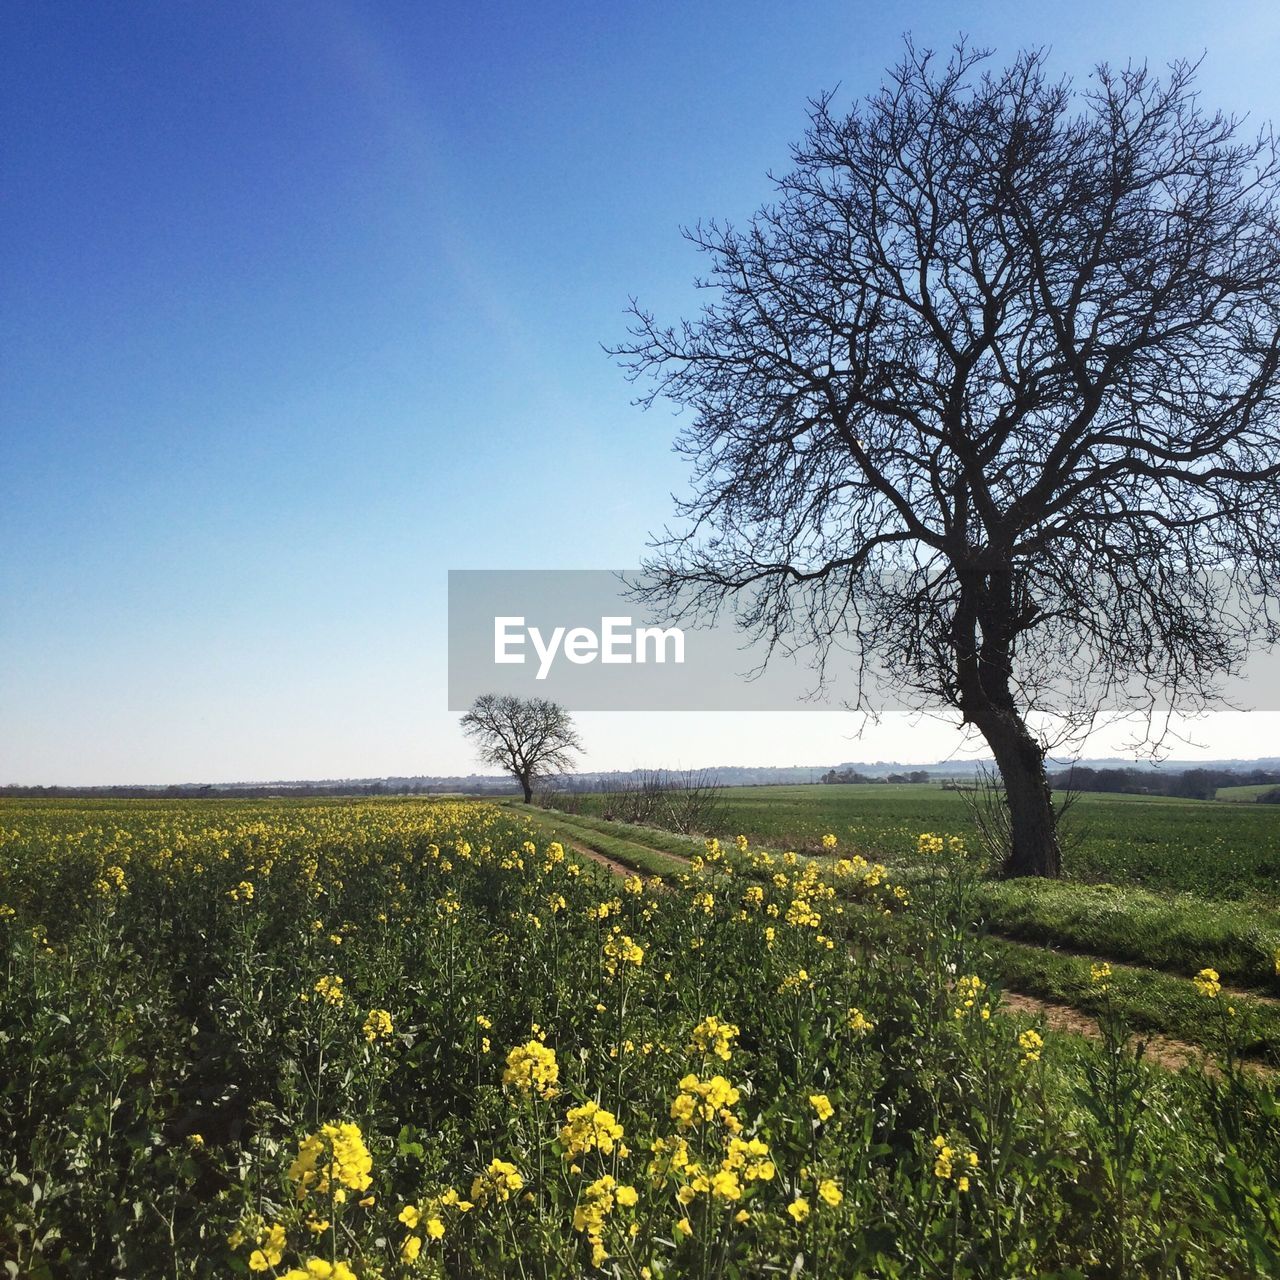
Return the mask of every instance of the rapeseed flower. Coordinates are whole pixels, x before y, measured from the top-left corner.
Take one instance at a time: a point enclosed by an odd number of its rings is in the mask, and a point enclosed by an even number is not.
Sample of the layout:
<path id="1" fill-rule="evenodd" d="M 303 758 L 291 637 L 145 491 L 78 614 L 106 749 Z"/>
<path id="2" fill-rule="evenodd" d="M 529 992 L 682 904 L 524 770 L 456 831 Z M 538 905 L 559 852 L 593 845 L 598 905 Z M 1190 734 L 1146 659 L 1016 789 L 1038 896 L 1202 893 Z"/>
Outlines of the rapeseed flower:
<path id="1" fill-rule="evenodd" d="M 393 1022 L 390 1013 L 383 1009 L 372 1009 L 367 1016 L 363 1028 L 363 1033 L 367 1042 L 372 1044 L 381 1038 L 389 1038 L 393 1031 Z"/>
<path id="2" fill-rule="evenodd" d="M 713 1055 L 726 1062 L 730 1060 L 732 1051 L 732 1042 L 740 1033 L 737 1025 L 723 1021 L 713 1015 L 708 1015 L 693 1030 L 689 1051 Z"/>
<path id="3" fill-rule="evenodd" d="M 825 1123 L 834 1115 L 834 1109 L 826 1094 L 812 1094 L 808 1099 L 816 1114 L 819 1121 Z"/>
<path id="4" fill-rule="evenodd" d="M 1220 974 L 1212 968 L 1203 968 L 1192 980 L 1198 992 L 1204 997 L 1210 999 L 1216 998 L 1221 992 Z"/>
<path id="5" fill-rule="evenodd" d="M 483 1173 L 474 1177 L 470 1190 L 470 1197 L 476 1204 L 484 1206 L 491 1198 L 504 1203 L 514 1194 L 524 1187 L 523 1177 L 513 1163 L 494 1158 Z"/>
<path id="6" fill-rule="evenodd" d="M 533 1095 L 543 1099 L 553 1099 L 558 1092 L 559 1069 L 554 1050 L 535 1037 L 523 1045 L 514 1047 L 509 1052 L 502 1082 L 505 1087 L 513 1087 L 527 1097 Z"/>
<path id="7" fill-rule="evenodd" d="M 248 1261 L 250 1271 L 265 1271 L 273 1268 L 280 1263 L 287 1242 L 285 1228 L 278 1223 L 263 1229 L 258 1237 L 258 1247 L 253 1250 Z"/>
<path id="8" fill-rule="evenodd" d="M 570 1108 L 566 1114 L 566 1122 L 559 1132 L 560 1141 L 565 1149 L 565 1159 L 573 1159 L 597 1149 L 603 1154 L 613 1153 L 615 1144 L 621 1141 L 624 1132 L 615 1115 L 591 1100 L 578 1107 Z"/>
<path id="9" fill-rule="evenodd" d="M 341 1203 L 346 1199 L 346 1188 L 365 1193 L 371 1184 L 372 1159 L 363 1139 L 359 1126 L 352 1123 L 326 1125 L 300 1142 L 298 1154 L 288 1169 L 289 1180 L 295 1184 L 297 1198 L 300 1202 L 311 1192 L 321 1195 L 331 1194 L 334 1202 Z"/>
<path id="10" fill-rule="evenodd" d="M 860 1037 L 865 1035 L 874 1029 L 875 1023 L 869 1019 L 856 1007 L 850 1007 L 847 1016 L 847 1023 L 850 1030 L 854 1035 Z"/>
<path id="11" fill-rule="evenodd" d="M 1027 1066 L 1039 1060 L 1044 1042 L 1041 1036 L 1035 1030 L 1026 1030 L 1019 1035 L 1018 1043 L 1023 1052 L 1020 1065 Z"/>

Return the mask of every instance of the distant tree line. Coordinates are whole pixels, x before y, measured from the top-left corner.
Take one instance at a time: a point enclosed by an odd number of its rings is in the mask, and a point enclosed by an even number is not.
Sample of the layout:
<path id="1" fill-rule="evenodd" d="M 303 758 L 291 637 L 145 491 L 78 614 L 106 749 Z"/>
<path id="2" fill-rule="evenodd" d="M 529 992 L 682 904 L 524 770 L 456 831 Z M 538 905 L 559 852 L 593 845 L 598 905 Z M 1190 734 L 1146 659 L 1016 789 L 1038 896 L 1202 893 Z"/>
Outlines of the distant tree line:
<path id="1" fill-rule="evenodd" d="M 510 793 L 515 785 L 508 779 L 466 777 L 449 779 L 417 780 L 375 780 L 262 784 L 184 784 L 164 786 L 131 785 L 77 786 L 0 785 L 0 798 L 133 799 L 261 799 L 285 797 L 321 798 L 326 797 L 421 795 L 462 792 Z"/>
<path id="2" fill-rule="evenodd" d="M 1219 787 L 1251 785 L 1280 784 L 1280 771 L 1257 769 L 1245 772 L 1218 769 L 1196 768 L 1168 774 L 1147 769 L 1131 768 L 1094 768 L 1083 766 L 1074 766 L 1051 776 L 1050 781 L 1055 790 L 1133 794 L 1150 794 L 1184 798 L 1213 799 Z M 1259 799 L 1270 799 L 1274 792 Z"/>
<path id="3" fill-rule="evenodd" d="M 839 769 L 833 768 L 822 775 L 820 782 L 828 784 L 863 784 L 878 783 L 919 784 L 928 783 L 932 777 L 927 771 L 917 770 L 904 773 L 893 772 L 883 776 L 875 776 L 864 774 L 856 770 L 847 768 Z"/>

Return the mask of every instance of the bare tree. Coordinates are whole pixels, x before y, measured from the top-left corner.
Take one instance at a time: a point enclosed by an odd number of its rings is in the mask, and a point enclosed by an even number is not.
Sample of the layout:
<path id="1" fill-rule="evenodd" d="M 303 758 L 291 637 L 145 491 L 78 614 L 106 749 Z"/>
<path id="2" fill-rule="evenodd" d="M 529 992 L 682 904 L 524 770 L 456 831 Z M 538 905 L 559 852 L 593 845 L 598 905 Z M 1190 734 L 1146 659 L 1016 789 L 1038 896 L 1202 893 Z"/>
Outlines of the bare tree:
<path id="1" fill-rule="evenodd" d="M 722 786 L 709 770 L 670 772 L 662 770 L 644 770 L 606 794 L 605 817 L 630 824 L 659 826 L 682 834 L 712 831 L 722 815 Z"/>
<path id="2" fill-rule="evenodd" d="M 534 784 L 538 779 L 563 773 L 571 767 L 574 755 L 584 750 L 568 711 L 554 702 L 537 698 L 526 699 L 510 695 L 487 694 L 479 696 L 461 720 L 463 731 L 476 743 L 481 759 L 510 773 L 520 783 L 525 803 L 531 802 Z"/>
<path id="3" fill-rule="evenodd" d="M 1194 66 L 1178 62 L 1162 80 L 1143 67 L 1099 68 L 1084 91 L 1048 78 L 1041 52 L 1023 53 L 1004 71 L 982 66 L 988 54 L 960 45 L 946 64 L 909 44 L 902 64 L 849 116 L 834 114 L 829 94 L 811 103 L 810 125 L 774 198 L 741 230 L 711 222 L 684 233 L 710 259 L 712 299 L 694 320 L 664 328 L 633 303 L 631 339 L 613 352 L 650 390 L 693 412 L 677 446 L 693 463 L 693 492 L 646 566 L 647 597 L 685 616 L 731 606 L 744 626 L 785 648 L 812 642 L 821 679 L 834 654 L 849 652 L 863 701 L 868 673 L 881 670 L 912 706 L 948 705 L 987 739 L 1005 784 L 1011 830 L 1007 874 L 1059 874 L 1060 852 L 1044 764 L 1047 724 L 1080 734 L 1096 713 L 1146 712 L 1150 744 L 1160 710 L 1200 711 L 1255 643 L 1275 643 L 1280 554 L 1280 436 L 1277 431 L 1280 280 L 1277 152 L 1270 132 L 1245 138 L 1240 121 L 1201 110 L 1193 91 Z"/>

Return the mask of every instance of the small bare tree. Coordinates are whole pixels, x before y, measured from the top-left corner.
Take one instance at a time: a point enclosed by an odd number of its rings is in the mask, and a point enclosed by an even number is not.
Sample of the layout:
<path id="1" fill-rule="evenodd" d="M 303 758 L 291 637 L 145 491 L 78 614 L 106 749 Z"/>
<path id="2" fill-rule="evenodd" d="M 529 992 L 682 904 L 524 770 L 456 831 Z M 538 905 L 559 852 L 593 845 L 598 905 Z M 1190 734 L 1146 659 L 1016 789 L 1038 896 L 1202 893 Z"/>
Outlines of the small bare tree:
<path id="1" fill-rule="evenodd" d="M 784 649 L 816 644 L 820 674 L 830 655 L 882 674 L 910 706 L 948 706 L 987 740 L 1003 780 L 1009 820 L 1008 875 L 1059 875 L 1060 848 L 1045 767 L 1046 723 L 1082 731 L 1096 713 L 1202 708 L 1255 643 L 1274 644 L 1280 628 L 1280 160 L 1270 131 L 1244 138 L 1238 121 L 1200 109 L 1187 63 L 1160 80 L 1143 68 L 1099 69 L 1085 93 L 1047 77 L 1041 52 L 1022 53 L 1006 70 L 983 70 L 985 54 L 961 45 L 946 65 L 912 46 L 882 89 L 847 116 L 820 97 L 776 197 L 742 229 L 711 223 L 685 233 L 709 257 L 712 300 L 695 319 L 667 328 L 636 307 L 630 341 L 615 350 L 631 373 L 693 415 L 677 446 L 693 463 L 693 494 L 679 509 L 685 524 L 661 537 L 640 587 L 648 601 L 684 617 L 733 607 L 743 626 Z"/>
<path id="2" fill-rule="evenodd" d="M 532 801 L 534 783 L 539 779 L 568 772 L 574 756 L 583 750 L 568 710 L 551 701 L 537 698 L 527 699 L 509 695 L 486 694 L 479 697 L 461 720 L 463 731 L 476 744 L 481 759 L 509 773 L 520 783 L 526 804 Z"/>
<path id="3" fill-rule="evenodd" d="M 721 814 L 723 787 L 709 771 L 668 772 L 661 770 L 645 770 L 606 796 L 606 816 L 624 823 L 657 826 L 683 834 L 712 831 Z"/>

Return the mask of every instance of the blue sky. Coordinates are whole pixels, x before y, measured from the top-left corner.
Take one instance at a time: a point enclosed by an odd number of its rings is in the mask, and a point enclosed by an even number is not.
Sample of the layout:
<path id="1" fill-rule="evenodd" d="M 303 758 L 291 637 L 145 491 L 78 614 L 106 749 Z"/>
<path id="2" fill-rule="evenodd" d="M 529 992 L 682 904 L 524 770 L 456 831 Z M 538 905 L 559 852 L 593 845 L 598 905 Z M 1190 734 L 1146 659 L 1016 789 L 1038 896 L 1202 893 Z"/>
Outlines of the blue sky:
<path id="1" fill-rule="evenodd" d="M 1095 62 L 1208 54 L 1200 82 L 1207 103 L 1280 118 L 1280 16 L 1273 5 L 1133 4 L 670 4 L 172 3 L 97 5 L 14 0 L 0 14 L 5 60 L 0 158 L 0 432 L 5 482 L 0 527 L 0 781 L 69 783 L 364 775 L 465 770 L 474 764 L 444 706 L 444 607 L 448 568 L 596 568 L 632 564 L 683 482 L 667 409 L 642 413 L 600 345 L 622 337 L 629 295 L 672 320 L 690 309 L 697 261 L 677 229 L 701 216 L 747 217 L 804 127 L 806 98 L 840 84 L 847 99 L 874 89 L 908 29 L 921 44 L 948 45 L 960 30 L 1003 53 L 1048 43 L 1057 67 L 1083 78 Z M 858 743 L 839 714 L 583 717 L 593 767 L 938 758 L 956 747 L 951 729 L 893 721 Z M 1214 754 L 1274 753 L 1275 716 L 1210 721 L 1197 735 Z"/>

